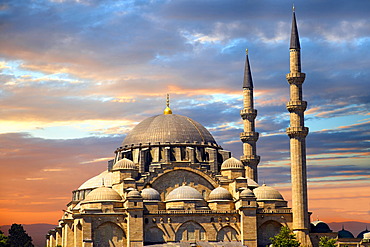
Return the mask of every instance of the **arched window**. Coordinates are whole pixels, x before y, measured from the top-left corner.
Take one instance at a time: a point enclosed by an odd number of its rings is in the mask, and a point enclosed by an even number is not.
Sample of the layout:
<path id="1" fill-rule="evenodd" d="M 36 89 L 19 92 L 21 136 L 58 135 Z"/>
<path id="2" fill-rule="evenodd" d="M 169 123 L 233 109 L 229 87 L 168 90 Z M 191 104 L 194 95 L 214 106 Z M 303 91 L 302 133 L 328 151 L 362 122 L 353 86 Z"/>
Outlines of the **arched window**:
<path id="1" fill-rule="evenodd" d="M 145 244 L 160 244 L 165 242 L 164 238 L 164 234 L 162 230 L 157 227 L 153 227 L 146 230 L 144 232 L 144 240 Z"/>
<path id="2" fill-rule="evenodd" d="M 239 235 L 237 231 L 232 227 L 228 226 L 226 226 L 219 230 L 219 232 L 217 234 L 217 241 L 224 241 L 228 242 L 233 241 L 238 241 L 238 235 Z"/>
<path id="3" fill-rule="evenodd" d="M 280 228 L 283 226 L 281 224 L 275 221 L 274 221 L 271 220 L 264 223 L 258 228 L 258 232 L 259 246 L 264 246 L 272 244 L 270 238 L 273 237 L 280 232 Z"/>
<path id="4" fill-rule="evenodd" d="M 126 239 L 125 235 L 123 231 L 119 226 L 114 223 L 110 222 L 107 222 L 102 224 L 97 228 L 93 231 L 93 235 L 94 247 L 107 247 L 124 246 L 126 243 Z"/>
<path id="5" fill-rule="evenodd" d="M 199 224 L 195 222 L 191 221 L 187 221 L 189 222 L 186 222 L 180 226 L 176 233 L 176 241 L 197 241 L 204 240 L 206 239 L 205 232 L 204 228 Z"/>

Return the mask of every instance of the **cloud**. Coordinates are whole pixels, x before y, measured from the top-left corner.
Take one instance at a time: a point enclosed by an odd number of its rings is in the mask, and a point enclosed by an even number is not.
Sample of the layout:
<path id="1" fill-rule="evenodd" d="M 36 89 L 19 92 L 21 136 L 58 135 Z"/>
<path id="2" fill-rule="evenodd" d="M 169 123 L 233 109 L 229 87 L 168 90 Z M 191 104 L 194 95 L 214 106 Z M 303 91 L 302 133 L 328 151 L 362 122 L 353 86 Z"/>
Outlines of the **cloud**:
<path id="1" fill-rule="evenodd" d="M 285 106 L 289 98 L 289 86 L 284 75 L 288 72 L 289 51 L 288 47 L 291 16 L 291 1 L 266 1 L 260 2 L 239 0 L 228 3 L 219 0 L 195 1 L 44 1 L 28 3 L 21 1 L 3 1 L 0 5 L 0 115 L 0 162 L 8 179 L 1 184 L 10 199 L 5 205 L 15 205 L 15 210 L 22 211 L 22 203 L 35 212 L 46 210 L 54 217 L 60 208 L 60 200 L 52 201 L 47 209 L 40 204 L 45 198 L 70 197 L 70 192 L 84 180 L 100 172 L 106 165 L 106 161 L 130 129 L 145 118 L 162 112 L 165 105 L 165 93 L 171 93 L 171 107 L 174 113 L 189 116 L 210 129 L 218 143 L 238 157 L 243 153 L 239 137 L 242 127 L 239 111 L 242 106 L 242 85 L 245 51 L 248 47 L 254 82 L 255 103 L 258 113 L 256 124 L 260 136 L 257 153 L 261 156 L 260 181 L 284 187 L 289 183 L 289 138 L 284 134 L 290 118 Z M 369 158 L 367 147 L 369 100 L 368 84 L 370 61 L 368 42 L 369 38 L 368 1 L 313 1 L 295 3 L 302 48 L 302 67 L 307 76 L 303 86 L 303 97 L 308 103 L 306 122 L 311 131 L 307 138 L 309 183 L 317 186 L 321 184 L 345 187 L 352 183 L 358 186 L 368 175 L 367 163 Z M 27 194 L 32 195 L 31 205 Z M 43 191 L 39 196 L 35 191 Z"/>

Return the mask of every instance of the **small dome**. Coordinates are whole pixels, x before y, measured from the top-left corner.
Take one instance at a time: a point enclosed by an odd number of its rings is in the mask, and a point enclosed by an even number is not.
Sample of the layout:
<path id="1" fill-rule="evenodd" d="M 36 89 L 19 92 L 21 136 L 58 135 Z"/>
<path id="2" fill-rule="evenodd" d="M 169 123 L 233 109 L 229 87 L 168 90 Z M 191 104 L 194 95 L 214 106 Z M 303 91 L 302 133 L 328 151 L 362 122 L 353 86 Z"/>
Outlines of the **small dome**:
<path id="1" fill-rule="evenodd" d="M 263 185 L 259 187 L 254 189 L 253 191 L 256 197 L 257 197 L 257 201 L 262 201 L 267 200 L 272 201 L 283 201 L 284 199 L 282 195 L 275 189 L 269 186 L 266 186 L 264 183 Z"/>
<path id="2" fill-rule="evenodd" d="M 141 191 L 141 195 L 143 199 L 143 200 L 148 201 L 159 201 L 161 200 L 159 192 L 153 188 L 146 188 Z"/>
<path id="3" fill-rule="evenodd" d="M 311 222 L 311 232 L 314 233 L 329 233 L 333 231 L 330 228 L 325 222 L 321 221 L 313 221 L 315 222 Z"/>
<path id="4" fill-rule="evenodd" d="M 91 191 L 86 197 L 83 202 L 103 201 L 121 201 L 122 199 L 122 198 L 114 189 L 106 187 L 100 187 Z"/>
<path id="5" fill-rule="evenodd" d="M 353 234 L 349 231 L 344 229 L 344 226 L 341 231 L 338 232 L 338 238 L 354 238 Z"/>
<path id="6" fill-rule="evenodd" d="M 135 170 L 137 169 L 136 166 L 133 161 L 130 160 L 126 158 L 123 158 L 115 163 L 112 169 L 112 171 L 123 170 Z"/>
<path id="7" fill-rule="evenodd" d="M 359 238 L 363 239 L 364 238 L 364 234 L 366 233 L 370 233 L 370 232 L 367 228 L 366 226 L 366 229 L 358 234 L 357 238 Z"/>
<path id="8" fill-rule="evenodd" d="M 255 197 L 254 193 L 249 189 L 248 188 L 244 189 L 240 194 L 241 199 L 242 198 L 251 197 Z"/>
<path id="9" fill-rule="evenodd" d="M 132 190 L 127 193 L 126 199 L 127 198 L 142 198 L 141 194 L 135 189 Z"/>
<path id="10" fill-rule="evenodd" d="M 177 201 L 196 200 L 203 200 L 203 197 L 195 188 L 188 186 L 183 185 L 175 189 L 169 193 L 166 197 L 166 202 Z"/>
<path id="11" fill-rule="evenodd" d="M 218 201 L 222 200 L 223 201 L 228 200 L 228 201 L 233 199 L 231 193 L 226 189 L 222 187 L 218 187 L 211 191 L 211 193 L 209 195 L 208 201 Z"/>
<path id="12" fill-rule="evenodd" d="M 233 157 L 231 157 L 223 162 L 221 166 L 221 170 L 237 169 L 240 170 L 244 169 L 244 166 L 242 162 L 237 159 Z"/>

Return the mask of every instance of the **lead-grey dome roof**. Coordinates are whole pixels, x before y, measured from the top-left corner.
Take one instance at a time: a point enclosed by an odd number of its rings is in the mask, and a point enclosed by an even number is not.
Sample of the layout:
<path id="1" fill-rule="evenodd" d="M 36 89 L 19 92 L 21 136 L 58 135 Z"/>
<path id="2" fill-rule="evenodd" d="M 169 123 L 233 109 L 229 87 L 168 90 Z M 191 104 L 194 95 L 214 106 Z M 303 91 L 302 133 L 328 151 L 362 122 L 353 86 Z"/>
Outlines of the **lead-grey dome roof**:
<path id="1" fill-rule="evenodd" d="M 259 187 L 254 189 L 253 192 L 255 195 L 257 199 L 257 201 L 266 201 L 264 200 L 273 201 L 284 201 L 284 199 L 280 192 L 273 188 L 264 184 L 263 185 Z"/>
<path id="2" fill-rule="evenodd" d="M 169 193 L 166 197 L 166 202 L 179 201 L 186 201 L 190 200 L 191 201 L 198 200 L 202 200 L 204 199 L 202 195 L 194 188 L 189 186 L 184 185 L 175 189 Z"/>
<path id="3" fill-rule="evenodd" d="M 122 147 L 128 146 L 148 143 L 155 144 L 159 142 L 162 144 L 167 142 L 174 143 L 191 143 L 198 142 L 200 145 L 203 141 L 206 144 L 217 144 L 213 137 L 207 129 L 199 123 L 185 116 L 173 114 L 163 114 L 147 118 L 141 122 L 132 130 L 128 134 L 122 143 Z"/>

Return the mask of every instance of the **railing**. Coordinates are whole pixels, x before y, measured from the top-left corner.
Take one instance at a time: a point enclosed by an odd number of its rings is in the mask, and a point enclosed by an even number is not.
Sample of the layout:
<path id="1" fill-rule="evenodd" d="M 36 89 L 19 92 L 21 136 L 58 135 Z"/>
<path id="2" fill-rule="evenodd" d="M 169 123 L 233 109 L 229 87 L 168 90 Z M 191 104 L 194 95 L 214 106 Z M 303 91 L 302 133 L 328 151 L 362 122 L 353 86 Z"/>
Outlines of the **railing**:
<path id="1" fill-rule="evenodd" d="M 236 210 L 228 210 L 230 211 L 222 210 L 159 210 L 157 211 L 149 212 L 149 214 L 234 214 L 239 212 Z"/>
<path id="2" fill-rule="evenodd" d="M 265 213 L 269 214 L 270 212 L 270 214 L 279 213 L 292 213 L 292 210 L 290 208 L 286 209 L 282 209 L 278 208 L 276 209 L 257 209 L 257 213 Z"/>

